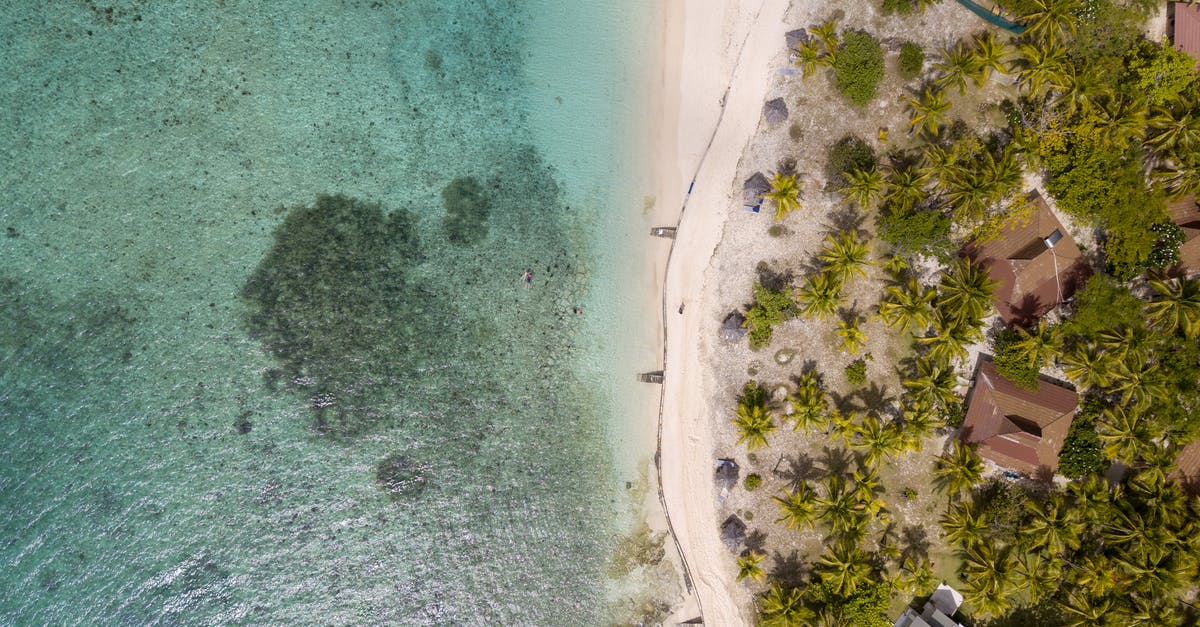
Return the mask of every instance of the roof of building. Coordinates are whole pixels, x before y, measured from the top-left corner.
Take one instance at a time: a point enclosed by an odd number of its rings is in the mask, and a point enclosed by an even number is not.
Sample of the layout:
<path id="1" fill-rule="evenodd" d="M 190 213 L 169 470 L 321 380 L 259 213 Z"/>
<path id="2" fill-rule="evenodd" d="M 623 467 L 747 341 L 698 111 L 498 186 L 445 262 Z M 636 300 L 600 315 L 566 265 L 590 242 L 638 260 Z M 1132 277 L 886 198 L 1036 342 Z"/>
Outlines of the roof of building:
<path id="1" fill-rule="evenodd" d="M 1171 473 L 1170 478 L 1180 481 L 1183 491 L 1193 495 L 1200 495 L 1200 439 L 1189 444 L 1182 449 L 1175 460 L 1177 468 Z"/>
<path id="2" fill-rule="evenodd" d="M 1188 54 L 1197 60 L 1197 67 L 1200 68 L 1200 5 L 1189 6 L 1183 2 L 1174 2 L 1174 26 L 1172 34 L 1172 41 L 1176 49 Z"/>
<path id="3" fill-rule="evenodd" d="M 1184 233 L 1184 240 L 1180 248 L 1180 260 L 1179 264 L 1187 274 L 1200 272 L 1200 205 L 1194 195 L 1190 195 L 1168 204 L 1168 213 L 1173 222 L 1180 226 Z"/>
<path id="4" fill-rule="evenodd" d="M 999 375 L 990 359 L 980 358 L 960 437 L 963 441 L 978 445 L 979 454 L 1003 467 L 1031 474 L 1046 470 L 1052 472 L 1057 468 L 1058 456 L 1078 404 L 1077 392 L 1047 380 L 1040 380 L 1036 391 L 1021 388 Z"/>
<path id="5" fill-rule="evenodd" d="M 966 254 L 986 267 L 991 278 L 997 282 L 992 299 L 1002 318 L 1010 324 L 1028 325 L 1063 300 L 1069 298 L 1090 274 L 1090 270 L 1077 245 L 1040 195 L 1032 197 L 1034 208 L 1032 217 L 1011 219 L 992 240 L 968 245 Z"/>

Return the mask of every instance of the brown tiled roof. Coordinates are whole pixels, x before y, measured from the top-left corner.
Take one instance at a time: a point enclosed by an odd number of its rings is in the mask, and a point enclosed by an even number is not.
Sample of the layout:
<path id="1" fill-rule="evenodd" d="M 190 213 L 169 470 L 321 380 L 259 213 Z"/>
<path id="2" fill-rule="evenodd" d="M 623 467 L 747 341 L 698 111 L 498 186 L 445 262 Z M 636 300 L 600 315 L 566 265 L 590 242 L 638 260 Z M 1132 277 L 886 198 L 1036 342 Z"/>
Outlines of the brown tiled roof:
<path id="1" fill-rule="evenodd" d="M 1171 478 L 1180 481 L 1185 492 L 1194 495 L 1200 495 L 1200 439 L 1186 446 L 1181 450 L 1176 459 L 1177 469 L 1171 473 Z"/>
<path id="2" fill-rule="evenodd" d="M 1200 272 L 1200 206 L 1194 196 L 1188 196 L 1182 199 L 1168 203 L 1168 214 L 1173 221 L 1183 229 L 1185 239 L 1180 248 L 1180 260 L 1179 264 L 1187 274 Z"/>
<path id="3" fill-rule="evenodd" d="M 1189 6 L 1183 2 L 1174 2 L 1174 26 L 1172 34 L 1172 41 L 1176 49 L 1188 54 L 1197 60 L 1197 67 L 1200 68 L 1200 5 Z"/>
<path id="4" fill-rule="evenodd" d="M 1048 381 L 1040 381 L 1036 391 L 1021 388 L 999 375 L 991 359 L 981 358 L 974 383 L 960 437 L 966 442 L 978 445 L 980 454 L 1002 466 L 1033 475 L 1044 468 L 1052 472 L 1057 468 L 1058 456 L 1077 406 L 1078 396 L 1074 391 Z"/>
<path id="5" fill-rule="evenodd" d="M 994 239 L 967 247 L 966 254 L 986 267 L 991 278 L 998 282 L 992 299 L 1002 318 L 1008 323 L 1027 325 L 1046 312 L 1071 295 L 1090 273 L 1090 269 L 1082 257 L 1082 252 L 1039 194 L 1033 197 L 1034 213 L 1028 220 L 1011 220 Z M 1057 230 L 1062 236 L 1051 251 L 1043 241 Z"/>

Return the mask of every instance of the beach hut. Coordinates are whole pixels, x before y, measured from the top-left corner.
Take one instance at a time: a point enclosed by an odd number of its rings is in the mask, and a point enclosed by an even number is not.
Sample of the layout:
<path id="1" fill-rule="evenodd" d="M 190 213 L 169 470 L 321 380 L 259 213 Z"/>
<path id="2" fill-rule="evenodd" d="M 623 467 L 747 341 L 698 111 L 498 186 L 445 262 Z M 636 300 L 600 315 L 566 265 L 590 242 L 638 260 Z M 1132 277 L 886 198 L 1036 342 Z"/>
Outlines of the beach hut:
<path id="1" fill-rule="evenodd" d="M 760 172 L 756 172 L 744 182 L 743 191 L 743 201 L 745 210 L 757 213 L 761 206 L 763 195 L 771 190 L 771 185 L 767 177 Z"/>
<path id="2" fill-rule="evenodd" d="M 782 96 L 768 101 L 764 104 L 763 111 L 763 115 L 768 123 L 774 125 L 781 123 L 788 119 L 788 111 Z"/>
<path id="3" fill-rule="evenodd" d="M 735 461 L 731 459 L 718 459 L 716 463 L 716 467 L 714 475 L 714 482 L 719 491 L 718 501 L 723 503 L 731 490 L 737 483 L 739 475 L 739 468 Z"/>
<path id="4" fill-rule="evenodd" d="M 730 550 L 736 552 L 738 548 L 746 539 L 746 524 L 735 515 L 731 515 L 721 524 L 721 540 Z"/>
<path id="5" fill-rule="evenodd" d="M 786 32 L 785 34 L 785 39 L 787 47 L 790 51 L 796 49 L 800 43 L 807 43 L 809 38 L 808 33 L 806 29 L 798 29 Z"/>
<path id="6" fill-rule="evenodd" d="M 740 341 L 748 333 L 748 329 L 744 327 L 745 317 L 739 312 L 735 311 L 730 313 L 724 320 L 720 328 L 720 335 L 725 341 L 733 343 Z"/>

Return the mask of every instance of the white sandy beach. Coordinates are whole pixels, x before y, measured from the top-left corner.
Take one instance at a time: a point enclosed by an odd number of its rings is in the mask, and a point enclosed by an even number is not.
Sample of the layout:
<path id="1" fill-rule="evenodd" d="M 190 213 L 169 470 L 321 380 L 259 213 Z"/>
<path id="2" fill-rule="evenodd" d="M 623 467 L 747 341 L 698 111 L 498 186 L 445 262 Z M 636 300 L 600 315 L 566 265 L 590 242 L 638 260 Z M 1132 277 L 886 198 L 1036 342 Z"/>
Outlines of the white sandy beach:
<path id="1" fill-rule="evenodd" d="M 762 104 L 778 59 L 786 59 L 784 17 L 789 0 L 760 0 L 756 2 L 673 2 L 666 23 L 662 113 L 656 160 L 658 171 L 657 213 L 666 226 L 679 219 L 679 231 L 667 262 L 665 249 L 659 252 L 658 268 L 666 267 L 663 293 L 665 364 L 659 465 L 663 494 L 673 531 L 683 553 L 693 588 L 692 599 L 674 617 L 683 621 L 702 613 L 705 624 L 726 626 L 751 623 L 749 594 L 734 584 L 734 556 L 720 543 L 713 482 L 713 444 L 710 409 L 699 391 L 708 385 L 701 347 L 716 330 L 704 314 L 704 274 L 720 238 L 726 216 L 740 209 L 740 198 L 733 198 L 733 179 L 742 152 L 759 123 Z M 685 195 L 694 176 L 695 184 L 690 196 Z"/>

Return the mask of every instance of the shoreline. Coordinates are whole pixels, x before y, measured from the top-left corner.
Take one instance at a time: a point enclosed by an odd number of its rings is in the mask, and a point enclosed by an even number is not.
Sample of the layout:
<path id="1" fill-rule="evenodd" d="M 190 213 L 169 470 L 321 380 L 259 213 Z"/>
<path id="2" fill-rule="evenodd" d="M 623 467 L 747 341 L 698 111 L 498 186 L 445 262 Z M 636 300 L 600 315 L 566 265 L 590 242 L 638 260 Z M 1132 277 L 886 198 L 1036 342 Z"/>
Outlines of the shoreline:
<path id="1" fill-rule="evenodd" d="M 756 7 L 723 6 L 720 11 L 674 2 L 667 11 L 664 40 L 662 100 L 655 163 L 657 224 L 677 224 L 677 236 L 667 251 L 656 254 L 654 266 L 662 270 L 662 327 L 659 339 L 665 374 L 659 409 L 658 449 L 655 456 L 660 496 L 670 533 L 679 552 L 688 593 L 674 618 L 687 621 L 700 615 L 706 624 L 733 625 L 749 623 L 742 611 L 745 599 L 737 599 L 731 560 L 718 537 L 714 488 L 710 478 L 713 466 L 711 419 L 704 396 L 695 392 L 705 389 L 706 368 L 700 351 L 706 337 L 707 309 L 705 275 L 730 211 L 737 210 L 741 202 L 732 198 L 734 176 L 743 151 L 757 127 L 771 75 L 771 60 L 783 51 L 784 18 L 789 0 L 762 0 Z"/>

